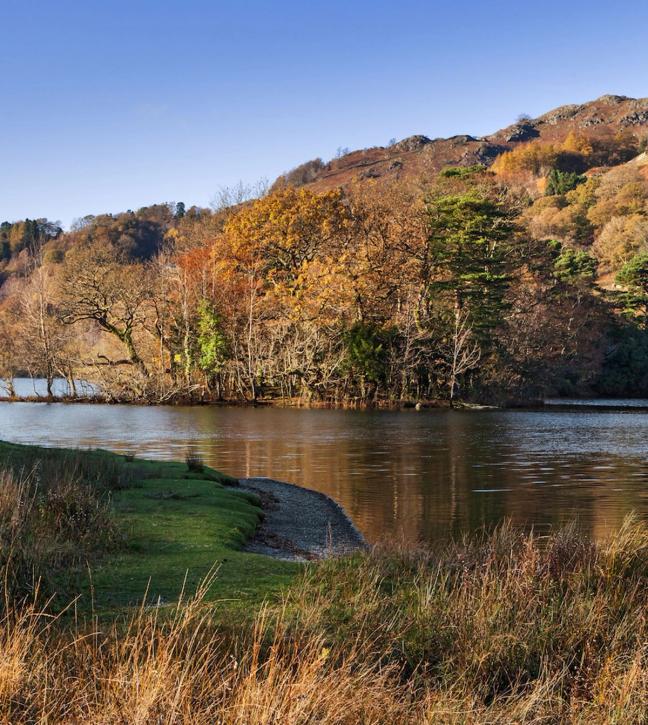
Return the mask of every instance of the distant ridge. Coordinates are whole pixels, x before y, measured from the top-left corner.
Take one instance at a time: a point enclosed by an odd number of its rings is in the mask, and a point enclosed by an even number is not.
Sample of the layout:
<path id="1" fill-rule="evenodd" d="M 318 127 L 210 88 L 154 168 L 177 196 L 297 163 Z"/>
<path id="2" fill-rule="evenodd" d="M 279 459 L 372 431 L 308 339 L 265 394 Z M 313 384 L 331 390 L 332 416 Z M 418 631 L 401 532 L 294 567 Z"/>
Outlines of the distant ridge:
<path id="1" fill-rule="evenodd" d="M 315 190 L 323 190 L 358 182 L 400 180 L 434 174 L 446 166 L 469 166 L 475 164 L 491 165 L 500 154 L 524 143 L 537 140 L 546 142 L 561 141 L 572 131 L 582 133 L 593 139 L 610 139 L 624 132 L 636 134 L 644 130 L 648 135 L 648 98 L 637 99 L 621 95 L 608 94 L 587 103 L 560 106 L 536 118 L 522 117 L 510 125 L 490 135 L 478 137 L 465 134 L 444 138 L 431 139 L 424 135 L 413 135 L 391 145 L 352 151 L 325 163 L 318 159 L 304 164 L 297 169 L 298 173 L 288 173 L 278 178 L 274 185 L 312 186 Z"/>

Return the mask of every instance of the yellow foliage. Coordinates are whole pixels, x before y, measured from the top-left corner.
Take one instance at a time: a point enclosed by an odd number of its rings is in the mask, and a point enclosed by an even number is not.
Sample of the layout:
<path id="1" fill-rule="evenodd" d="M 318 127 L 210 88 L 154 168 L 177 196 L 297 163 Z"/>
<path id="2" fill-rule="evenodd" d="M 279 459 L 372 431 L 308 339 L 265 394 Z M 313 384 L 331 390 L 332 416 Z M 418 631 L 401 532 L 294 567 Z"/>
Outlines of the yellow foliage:
<path id="1" fill-rule="evenodd" d="M 611 218 L 601 231 L 593 246 L 593 250 L 596 255 L 607 268 L 615 270 L 619 268 L 636 254 L 648 252 L 648 219 L 642 215 L 635 214 L 627 216 L 619 216 Z"/>
<path id="2" fill-rule="evenodd" d="M 644 215 L 648 214 L 648 183 L 637 168 L 625 165 L 606 173 L 601 178 L 595 193 L 596 203 L 588 210 L 588 217 L 591 223 L 598 227 L 602 227 L 615 217 L 626 216 L 638 214 Z"/>
<path id="3" fill-rule="evenodd" d="M 599 177 L 593 176 L 588 178 L 583 183 L 579 184 L 565 195 L 566 201 L 570 204 L 575 204 L 580 205 L 585 208 L 591 207 L 596 201 L 596 192 L 599 186 L 600 181 Z"/>
<path id="4" fill-rule="evenodd" d="M 563 143 L 558 145 L 536 141 L 521 145 L 500 155 L 493 164 L 492 168 L 499 176 L 510 177 L 529 174 L 535 177 L 544 177 L 550 169 L 556 166 L 561 154 L 565 152 L 576 154 L 586 157 L 591 155 L 593 151 L 592 144 L 586 136 L 572 131 L 568 135 Z"/>
<path id="5" fill-rule="evenodd" d="M 561 151 L 552 144 L 542 143 L 529 143 L 517 147 L 511 151 L 503 153 L 497 158 L 492 167 L 493 171 L 502 176 L 513 176 L 526 173 L 536 177 L 545 175 L 555 164 Z"/>
<path id="6" fill-rule="evenodd" d="M 303 263 L 314 259 L 319 249 L 323 247 L 327 249 L 343 246 L 345 234 L 352 222 L 339 190 L 318 194 L 304 188 L 298 189 L 288 187 L 258 200 L 231 217 L 225 224 L 224 235 L 235 258 L 242 262 L 256 260 L 270 276 L 295 276 L 296 272 Z"/>
<path id="7" fill-rule="evenodd" d="M 588 137 L 583 134 L 580 134 L 572 130 L 570 131 L 562 145 L 562 150 L 572 153 L 580 154 L 584 156 L 589 156 L 592 154 L 593 150 L 592 144 Z"/>

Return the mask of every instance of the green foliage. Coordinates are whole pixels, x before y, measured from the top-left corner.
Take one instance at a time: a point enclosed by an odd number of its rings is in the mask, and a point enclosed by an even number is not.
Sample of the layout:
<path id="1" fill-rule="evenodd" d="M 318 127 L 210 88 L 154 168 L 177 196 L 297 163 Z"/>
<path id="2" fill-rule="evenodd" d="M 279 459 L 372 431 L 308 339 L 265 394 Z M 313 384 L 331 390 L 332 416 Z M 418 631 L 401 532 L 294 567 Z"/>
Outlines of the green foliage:
<path id="1" fill-rule="evenodd" d="M 596 277 L 597 269 L 597 263 L 595 259 L 585 251 L 568 248 L 564 248 L 560 252 L 554 263 L 554 276 L 561 281 L 573 283 L 581 282 L 592 283 Z"/>
<path id="2" fill-rule="evenodd" d="M 574 189 L 580 184 L 584 182 L 586 178 L 578 173 L 569 171 L 562 171 L 557 168 L 552 168 L 547 177 L 547 181 L 545 193 L 547 196 L 558 195 L 562 195 Z"/>
<path id="3" fill-rule="evenodd" d="M 345 334 L 346 356 L 347 368 L 368 382 L 376 384 L 382 381 L 385 375 L 389 342 L 391 337 L 390 333 L 371 323 L 356 322 Z"/>
<path id="4" fill-rule="evenodd" d="M 621 296 L 623 312 L 631 316 L 641 315 L 645 320 L 648 315 L 648 254 L 644 253 L 636 255 L 623 266 L 616 277 L 617 283 L 625 287 L 625 291 Z"/>
<path id="5" fill-rule="evenodd" d="M 440 176 L 444 178 L 466 178 L 485 171 L 486 167 L 482 164 L 476 164 L 464 167 L 460 166 L 451 166 L 441 169 Z"/>
<path id="6" fill-rule="evenodd" d="M 506 306 L 505 297 L 511 279 L 507 267 L 507 253 L 513 233 L 513 228 L 506 212 L 500 204 L 472 190 L 466 193 L 446 195 L 431 199 L 427 206 L 430 233 L 428 239 L 428 246 L 434 277 L 429 286 L 429 295 L 444 298 L 450 305 L 469 312 L 473 329 L 484 336 L 499 324 Z"/>
<path id="7" fill-rule="evenodd" d="M 222 318 L 213 306 L 206 300 L 201 300 L 198 309 L 198 332 L 197 341 L 199 353 L 198 358 L 199 365 L 202 371 L 210 375 L 218 374 L 222 369 L 228 357 L 228 342 L 223 330 Z"/>

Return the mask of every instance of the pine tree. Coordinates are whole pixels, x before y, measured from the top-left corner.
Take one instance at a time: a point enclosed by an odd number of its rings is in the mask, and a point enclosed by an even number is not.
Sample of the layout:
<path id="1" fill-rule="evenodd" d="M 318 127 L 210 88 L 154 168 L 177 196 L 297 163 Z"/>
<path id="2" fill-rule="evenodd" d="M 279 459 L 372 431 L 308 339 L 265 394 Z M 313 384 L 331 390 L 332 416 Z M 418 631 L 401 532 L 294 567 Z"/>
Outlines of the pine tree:
<path id="1" fill-rule="evenodd" d="M 478 365 L 486 349 L 490 347 L 494 330 L 501 322 L 507 305 L 505 299 L 510 280 L 507 268 L 507 252 L 513 230 L 507 214 L 500 204 L 473 191 L 463 194 L 447 195 L 433 199 L 428 205 L 430 228 L 428 241 L 432 278 L 428 292 L 438 310 L 441 331 L 440 354 L 447 371 L 447 382 L 451 405 L 456 395 L 460 378 Z"/>

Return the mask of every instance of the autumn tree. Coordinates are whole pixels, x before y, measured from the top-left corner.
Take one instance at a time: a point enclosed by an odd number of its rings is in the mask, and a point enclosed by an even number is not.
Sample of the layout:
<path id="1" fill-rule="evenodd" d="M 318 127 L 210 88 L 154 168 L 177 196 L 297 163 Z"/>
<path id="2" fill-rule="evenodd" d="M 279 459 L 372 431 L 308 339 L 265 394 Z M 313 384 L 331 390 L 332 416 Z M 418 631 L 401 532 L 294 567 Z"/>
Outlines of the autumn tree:
<path id="1" fill-rule="evenodd" d="M 151 295 L 147 269 L 141 264 L 124 265 L 115 261 L 115 251 L 103 243 L 75 248 L 66 255 L 66 262 L 61 281 L 61 318 L 65 324 L 73 324 L 86 320 L 92 321 L 102 330 L 123 344 L 128 354 L 128 361 L 145 378 L 149 376 L 149 371 L 137 345 L 136 335 L 144 326 Z M 107 364 L 117 364 L 118 361 L 106 360 Z"/>
<path id="2" fill-rule="evenodd" d="M 320 265 L 323 258 L 334 260 L 343 253 L 352 220 L 340 191 L 317 194 L 306 189 L 285 188 L 256 201 L 228 219 L 213 248 L 214 270 L 224 286 L 239 289 L 238 310 L 231 310 L 240 322 L 239 333 L 231 346 L 236 358 L 245 364 L 244 373 L 251 396 L 256 397 L 273 376 L 298 378 L 304 385 L 309 380 L 313 346 L 317 346 L 321 340 L 311 309 L 308 313 L 302 302 L 308 297 L 305 287 L 317 283 L 317 269 L 322 276 L 327 270 Z M 287 360 L 283 370 L 277 370 L 271 359 L 276 357 L 276 350 L 282 350 L 280 358 Z"/>

